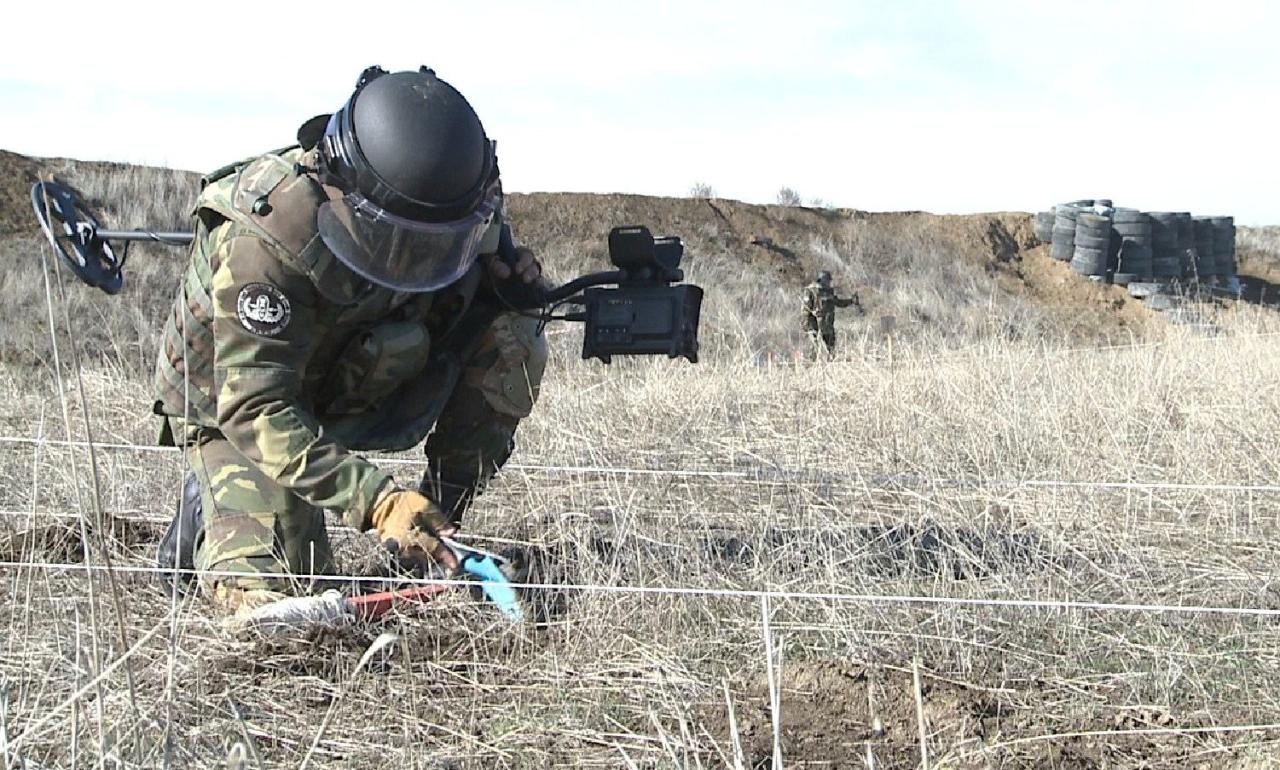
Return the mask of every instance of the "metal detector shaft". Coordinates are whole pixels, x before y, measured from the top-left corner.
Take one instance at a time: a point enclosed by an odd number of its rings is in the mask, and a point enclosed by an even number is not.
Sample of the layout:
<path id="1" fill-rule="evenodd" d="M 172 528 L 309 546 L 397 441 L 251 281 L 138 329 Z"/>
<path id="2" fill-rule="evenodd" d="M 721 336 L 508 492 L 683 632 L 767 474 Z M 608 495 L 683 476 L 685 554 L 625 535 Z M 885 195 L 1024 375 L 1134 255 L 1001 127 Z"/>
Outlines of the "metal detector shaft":
<path id="1" fill-rule="evenodd" d="M 172 245 L 189 245 L 194 239 L 194 232 L 157 232 L 146 230 L 114 230 L 96 229 L 95 234 L 97 238 L 104 240 L 135 241 L 149 241 Z"/>

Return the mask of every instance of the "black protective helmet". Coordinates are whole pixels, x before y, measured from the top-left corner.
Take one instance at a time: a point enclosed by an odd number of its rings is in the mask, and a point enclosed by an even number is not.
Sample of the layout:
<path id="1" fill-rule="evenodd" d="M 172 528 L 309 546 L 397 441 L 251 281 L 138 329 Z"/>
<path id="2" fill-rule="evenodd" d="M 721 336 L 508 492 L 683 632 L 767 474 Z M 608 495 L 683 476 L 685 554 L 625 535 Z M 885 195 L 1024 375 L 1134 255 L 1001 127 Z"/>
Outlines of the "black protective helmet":
<path id="1" fill-rule="evenodd" d="M 832 276 L 830 272 L 825 270 L 817 272 L 816 278 L 817 282 L 824 284 L 828 284 L 832 281 Z"/>
<path id="2" fill-rule="evenodd" d="M 350 268 L 380 285 L 403 291 L 430 291 L 456 281 L 473 263 L 480 243 L 502 205 L 495 152 L 479 119 L 463 96 L 429 69 L 391 73 L 372 66 L 363 72 L 352 96 L 329 120 L 318 146 L 320 179 L 343 194 L 320 206 L 318 230 L 328 248 Z"/>

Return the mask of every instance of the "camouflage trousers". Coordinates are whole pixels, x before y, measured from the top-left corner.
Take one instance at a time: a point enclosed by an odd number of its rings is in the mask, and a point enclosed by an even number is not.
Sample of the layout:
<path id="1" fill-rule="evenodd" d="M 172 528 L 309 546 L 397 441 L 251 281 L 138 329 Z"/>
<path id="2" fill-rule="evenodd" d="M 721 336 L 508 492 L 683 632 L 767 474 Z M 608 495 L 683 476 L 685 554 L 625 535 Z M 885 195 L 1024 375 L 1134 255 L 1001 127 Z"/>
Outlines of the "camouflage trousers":
<path id="1" fill-rule="evenodd" d="M 186 451 L 188 462 L 200 485 L 203 535 L 195 550 L 195 567 L 201 574 L 201 585 L 227 583 L 243 589 L 281 591 L 289 593 L 311 593 L 322 586 L 311 576 L 333 574 L 336 568 L 321 509 L 311 506 L 257 469 L 215 430 L 197 429 Z"/>
<path id="2" fill-rule="evenodd" d="M 833 354 L 835 349 L 837 337 L 834 327 L 822 327 L 821 329 L 815 326 L 809 326 L 806 330 L 811 342 L 816 352 L 819 342 L 824 345 L 828 354 Z"/>

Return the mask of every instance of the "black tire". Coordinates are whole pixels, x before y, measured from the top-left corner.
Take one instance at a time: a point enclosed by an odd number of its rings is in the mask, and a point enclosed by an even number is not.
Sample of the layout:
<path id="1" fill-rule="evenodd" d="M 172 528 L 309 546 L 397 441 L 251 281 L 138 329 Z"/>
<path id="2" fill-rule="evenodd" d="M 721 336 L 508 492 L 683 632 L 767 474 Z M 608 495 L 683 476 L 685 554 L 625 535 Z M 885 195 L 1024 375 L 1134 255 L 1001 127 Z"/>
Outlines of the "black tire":
<path id="1" fill-rule="evenodd" d="M 1075 235 L 1075 239 L 1077 243 L 1083 238 L 1089 238 L 1108 241 L 1112 238 L 1112 233 L 1109 228 L 1103 229 L 1097 229 L 1085 227 L 1077 228 Z"/>
<path id="2" fill-rule="evenodd" d="M 1126 272 L 1134 272 L 1141 273 L 1150 267 L 1153 259 L 1153 252 L 1149 246 L 1135 241 L 1125 241 L 1121 244 L 1119 255 Z M 1141 267 L 1142 269 L 1128 270 L 1128 266 Z"/>
<path id="3" fill-rule="evenodd" d="M 1074 258 L 1090 259 L 1091 260 L 1096 259 L 1104 264 L 1109 254 L 1109 249 L 1104 247 L 1083 246 L 1078 243 L 1076 244 Z"/>
<path id="4" fill-rule="evenodd" d="M 1139 222 L 1129 222 L 1121 221 L 1113 222 L 1113 228 L 1118 231 L 1126 233 L 1143 234 L 1150 235 L 1154 229 L 1150 220 Z"/>
<path id="5" fill-rule="evenodd" d="M 1098 206 L 1112 207 L 1113 203 L 1111 199 L 1096 199 L 1093 201 L 1093 205 Z"/>
<path id="6" fill-rule="evenodd" d="M 1150 219 L 1147 214 L 1137 209 L 1121 208 L 1116 208 L 1111 216 L 1114 223 L 1148 223 Z"/>
<path id="7" fill-rule="evenodd" d="M 1163 293 L 1156 293 L 1145 298 L 1144 303 L 1147 308 L 1154 311 L 1161 312 L 1171 310 L 1181 306 L 1182 302 L 1179 298 L 1169 294 Z"/>
<path id="8" fill-rule="evenodd" d="M 1139 280 L 1139 275 L 1131 273 L 1116 272 L 1112 278 L 1112 283 L 1118 285 L 1127 286 L 1131 283 Z"/>
<path id="9" fill-rule="evenodd" d="M 1054 221 L 1055 218 L 1053 212 L 1040 212 L 1035 215 L 1033 221 L 1033 231 L 1037 239 L 1043 243 L 1047 243 L 1052 240 Z"/>
<path id="10" fill-rule="evenodd" d="M 1076 248 L 1097 249 L 1105 251 L 1111 248 L 1111 241 L 1110 237 L 1098 237 L 1081 233 L 1077 233 L 1075 240 L 1075 244 Z"/>
<path id="11" fill-rule="evenodd" d="M 1050 254 L 1051 258 L 1061 261 L 1066 261 L 1071 259 L 1074 252 L 1074 243 L 1063 243 L 1056 241 L 1050 246 Z"/>
<path id="12" fill-rule="evenodd" d="M 1076 272 L 1087 275 L 1104 275 L 1107 269 L 1108 256 L 1105 250 L 1083 248 L 1077 247 L 1070 262 L 1070 268 Z"/>
<path id="13" fill-rule="evenodd" d="M 1123 240 L 1137 242 L 1147 245 L 1152 245 L 1152 239 L 1149 231 L 1128 231 L 1117 228 L 1114 233 Z"/>

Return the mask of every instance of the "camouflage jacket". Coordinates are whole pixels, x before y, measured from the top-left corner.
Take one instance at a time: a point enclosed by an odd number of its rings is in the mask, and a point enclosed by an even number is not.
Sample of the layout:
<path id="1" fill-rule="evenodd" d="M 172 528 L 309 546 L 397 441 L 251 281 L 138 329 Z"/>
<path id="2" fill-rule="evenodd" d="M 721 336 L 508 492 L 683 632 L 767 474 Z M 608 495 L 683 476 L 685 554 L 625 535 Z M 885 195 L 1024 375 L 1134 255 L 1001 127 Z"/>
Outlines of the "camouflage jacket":
<path id="1" fill-rule="evenodd" d="M 196 427 L 217 429 L 249 462 L 314 506 L 342 512 L 349 524 L 362 528 L 368 509 L 390 475 L 348 450 L 394 450 L 412 447 L 427 436 L 462 374 L 458 345 L 467 342 L 467 333 L 452 335 L 463 343 L 445 344 L 481 281 L 478 266 L 451 287 L 429 294 L 398 293 L 366 282 L 336 259 L 316 233 L 316 209 L 339 190 L 324 186 L 296 165 L 307 159 L 300 148 L 254 159 L 204 186 L 195 207 L 196 235 L 186 273 L 165 326 L 156 365 L 157 413 L 168 416 L 168 438 L 184 443 Z M 481 251 L 496 250 L 496 222 Z"/>
<path id="2" fill-rule="evenodd" d="M 856 297 L 841 298 L 836 295 L 834 288 L 822 285 L 816 281 L 805 287 L 803 297 L 802 320 L 803 328 L 811 330 L 834 331 L 835 309 L 848 307 L 856 303 Z"/>

